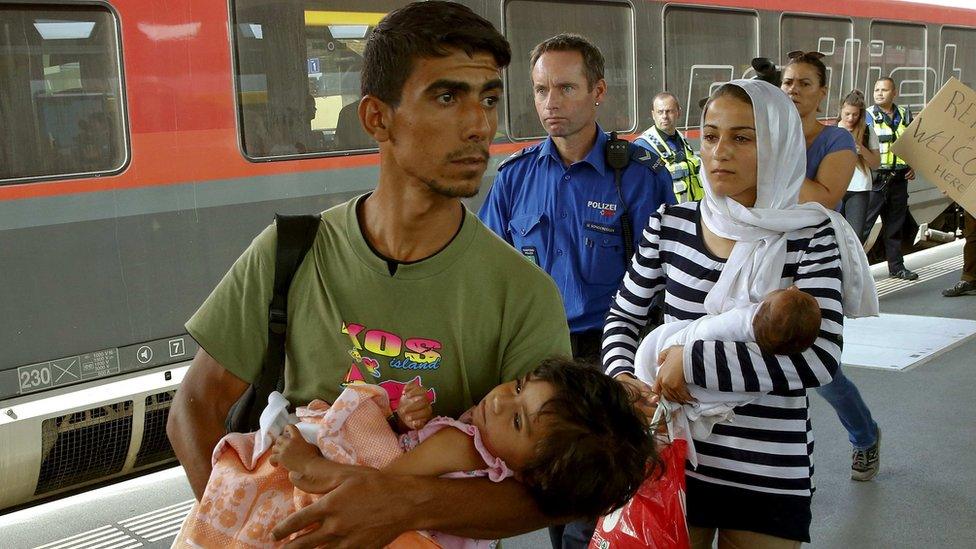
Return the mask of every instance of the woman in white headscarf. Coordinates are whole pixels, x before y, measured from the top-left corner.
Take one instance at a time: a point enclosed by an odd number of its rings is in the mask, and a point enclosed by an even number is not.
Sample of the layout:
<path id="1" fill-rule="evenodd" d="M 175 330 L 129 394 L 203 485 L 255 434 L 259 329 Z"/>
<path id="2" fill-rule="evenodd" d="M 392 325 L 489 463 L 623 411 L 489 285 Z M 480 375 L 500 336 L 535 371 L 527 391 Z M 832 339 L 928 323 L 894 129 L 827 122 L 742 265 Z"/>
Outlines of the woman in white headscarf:
<path id="1" fill-rule="evenodd" d="M 707 441 L 695 441 L 699 467 L 687 470 L 687 509 L 693 547 L 710 547 L 717 532 L 720 547 L 793 547 L 809 540 L 812 452 L 806 389 L 829 383 L 840 362 L 843 316 L 877 315 L 876 292 L 858 239 L 841 216 L 816 204 L 796 204 L 805 174 L 805 141 L 796 108 L 778 88 L 758 80 L 738 80 L 717 89 L 704 109 L 702 128 L 702 178 L 707 196 L 701 202 L 667 206 L 650 218 L 638 250 L 611 307 L 604 332 L 603 361 L 607 374 L 647 391 L 633 376 L 633 359 L 640 328 L 646 325 L 650 303 L 663 290 L 666 321 L 697 318 L 758 302 L 771 290 L 794 285 L 817 298 L 822 317 L 820 336 L 810 349 L 795 355 L 766 355 L 752 342 L 699 341 L 667 350 L 653 389 L 662 396 L 677 402 L 688 401 L 687 383 L 714 391 L 764 393 L 756 401 L 736 408 L 735 422 L 716 425 Z"/>

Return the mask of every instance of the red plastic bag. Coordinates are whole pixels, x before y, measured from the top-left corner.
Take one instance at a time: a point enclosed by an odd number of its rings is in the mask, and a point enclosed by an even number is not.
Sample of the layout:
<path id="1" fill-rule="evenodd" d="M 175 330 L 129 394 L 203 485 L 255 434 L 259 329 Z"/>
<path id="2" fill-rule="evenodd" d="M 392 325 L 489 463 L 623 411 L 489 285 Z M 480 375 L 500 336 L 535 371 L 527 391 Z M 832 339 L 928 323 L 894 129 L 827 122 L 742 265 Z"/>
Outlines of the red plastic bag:
<path id="1" fill-rule="evenodd" d="M 588 549 L 687 549 L 689 545 L 685 505 L 685 458 L 687 450 L 687 441 L 677 439 L 662 448 L 660 456 L 666 467 L 663 475 L 646 479 L 632 499 L 621 508 L 599 519 Z"/>

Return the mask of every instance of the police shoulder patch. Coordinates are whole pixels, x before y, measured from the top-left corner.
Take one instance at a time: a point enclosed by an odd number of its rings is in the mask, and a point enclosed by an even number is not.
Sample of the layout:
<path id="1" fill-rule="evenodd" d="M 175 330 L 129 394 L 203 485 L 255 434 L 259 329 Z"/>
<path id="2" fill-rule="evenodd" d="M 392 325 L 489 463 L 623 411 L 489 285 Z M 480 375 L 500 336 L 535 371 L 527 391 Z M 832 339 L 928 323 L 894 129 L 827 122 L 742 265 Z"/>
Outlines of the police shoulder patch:
<path id="1" fill-rule="evenodd" d="M 514 153 L 502 161 L 498 166 L 499 171 L 508 165 L 521 158 L 531 156 L 531 152 L 537 149 L 539 145 L 535 145 L 526 147 Z"/>
<path id="2" fill-rule="evenodd" d="M 663 161 L 658 155 L 653 152 L 636 145 L 631 144 L 631 156 L 632 160 L 649 168 L 654 171 L 663 170 L 667 169 Z"/>

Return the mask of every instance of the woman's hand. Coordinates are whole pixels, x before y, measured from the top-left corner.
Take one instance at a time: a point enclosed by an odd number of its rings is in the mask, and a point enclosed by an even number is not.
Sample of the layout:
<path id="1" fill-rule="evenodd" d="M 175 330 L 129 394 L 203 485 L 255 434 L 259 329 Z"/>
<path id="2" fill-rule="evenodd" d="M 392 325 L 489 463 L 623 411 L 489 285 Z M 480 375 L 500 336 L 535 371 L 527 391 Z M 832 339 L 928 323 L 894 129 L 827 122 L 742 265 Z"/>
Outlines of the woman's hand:
<path id="1" fill-rule="evenodd" d="M 683 358 L 683 346 L 673 346 L 662 351 L 658 357 L 660 367 L 652 390 L 659 395 L 673 402 L 684 404 L 693 400 L 687 389 L 687 385 L 684 377 Z"/>
<path id="2" fill-rule="evenodd" d="M 623 373 L 614 378 L 636 397 L 634 407 L 649 418 L 653 417 L 656 409 L 659 398 L 657 394 L 655 394 L 650 386 L 629 373 Z"/>

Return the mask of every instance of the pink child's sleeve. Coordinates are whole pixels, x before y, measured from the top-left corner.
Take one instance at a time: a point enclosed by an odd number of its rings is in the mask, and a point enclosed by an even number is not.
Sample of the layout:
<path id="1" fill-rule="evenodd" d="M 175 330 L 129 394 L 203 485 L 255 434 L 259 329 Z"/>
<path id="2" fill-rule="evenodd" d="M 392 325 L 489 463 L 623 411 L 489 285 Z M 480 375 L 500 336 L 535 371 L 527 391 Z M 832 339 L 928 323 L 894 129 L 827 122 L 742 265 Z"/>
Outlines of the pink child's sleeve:
<path id="1" fill-rule="evenodd" d="M 408 451 L 434 434 L 444 428 L 451 427 L 459 430 L 473 438 L 473 442 L 477 451 L 485 463 L 485 468 L 472 471 L 461 471 L 444 475 L 445 478 L 479 477 L 486 476 L 494 482 L 499 482 L 515 474 L 501 458 L 493 456 L 486 447 L 483 441 L 479 430 L 474 426 L 449 417 L 436 417 L 419 430 L 409 433 L 401 438 L 401 442 Z"/>

